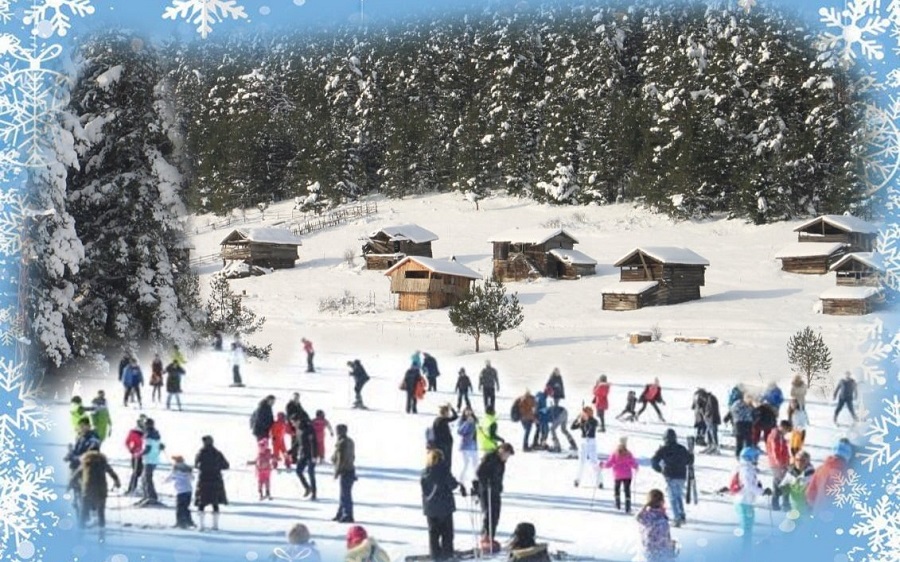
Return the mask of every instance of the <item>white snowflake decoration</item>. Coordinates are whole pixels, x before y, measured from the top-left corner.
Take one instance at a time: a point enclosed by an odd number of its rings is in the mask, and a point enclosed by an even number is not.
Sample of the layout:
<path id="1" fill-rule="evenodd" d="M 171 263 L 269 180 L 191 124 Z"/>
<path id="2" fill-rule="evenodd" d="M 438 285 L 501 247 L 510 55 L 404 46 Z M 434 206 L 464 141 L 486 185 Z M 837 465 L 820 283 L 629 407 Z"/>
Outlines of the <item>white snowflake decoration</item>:
<path id="1" fill-rule="evenodd" d="M 867 538 L 870 554 L 864 559 L 873 562 L 880 561 L 896 560 L 900 559 L 900 506 L 893 502 L 889 496 L 883 494 L 873 506 L 860 503 L 855 505 L 854 514 L 858 520 L 851 528 L 849 533 L 854 536 Z"/>
<path id="2" fill-rule="evenodd" d="M 12 18 L 12 7 L 11 5 L 14 0 L 0 0 L 0 20 L 4 23 L 8 23 Z"/>
<path id="3" fill-rule="evenodd" d="M 34 385 L 27 384 L 23 363 L 16 364 L 14 360 L 0 357 L 0 464 L 8 462 L 11 455 L 15 452 L 17 436 L 21 434 L 36 437 L 51 428 L 46 407 L 39 405 L 36 400 Z"/>
<path id="4" fill-rule="evenodd" d="M 71 20 L 72 16 L 84 17 L 94 13 L 95 9 L 91 4 L 91 0 L 43 0 L 25 11 L 23 22 L 27 25 L 31 25 L 33 34 L 46 38 L 56 34 L 60 36 L 65 36 L 72 25 Z"/>
<path id="5" fill-rule="evenodd" d="M 896 470 L 900 465 L 900 448 L 896 448 L 900 440 L 900 397 L 895 395 L 889 399 L 884 399 L 885 408 L 879 417 L 872 420 L 866 434 L 869 440 L 860 456 L 863 464 L 867 466 L 870 472 L 874 471 L 876 467 L 887 467 L 891 470 Z"/>
<path id="6" fill-rule="evenodd" d="M 876 38 L 887 31 L 891 23 L 888 19 L 881 17 L 880 10 L 880 0 L 851 0 L 845 4 L 845 9 L 839 11 L 833 7 L 819 9 L 820 20 L 829 28 L 837 28 L 841 33 L 824 32 L 823 37 L 827 46 L 831 48 L 843 43 L 842 51 L 845 58 L 852 59 L 856 57 L 855 47 L 868 59 L 882 60 L 884 56 L 883 48 L 878 42 Z"/>
<path id="7" fill-rule="evenodd" d="M 42 505 L 56 499 L 56 494 L 52 491 L 53 479 L 53 469 L 49 467 L 39 467 L 34 464 L 26 464 L 22 459 L 13 466 L 0 466 L 0 558 L 12 561 L 15 553 L 24 542 L 29 541 L 47 527 L 47 523 L 38 516 L 42 515 Z M 10 554 L 9 558 L 3 555 Z"/>
<path id="8" fill-rule="evenodd" d="M 166 8 L 162 17 L 166 19 L 183 19 L 197 25 L 196 31 L 205 39 L 212 30 L 212 25 L 219 23 L 228 18 L 236 20 L 241 19 L 246 19 L 247 15 L 243 6 L 237 4 L 237 0 L 173 0 L 172 6 Z"/>
<path id="9" fill-rule="evenodd" d="M 900 169 L 900 130 L 898 130 L 898 119 L 900 119 L 900 103 L 896 98 L 890 97 L 887 109 L 872 103 L 866 104 L 864 111 L 863 141 L 866 147 L 864 167 L 867 193 L 871 195 L 890 185 Z"/>
<path id="10" fill-rule="evenodd" d="M 861 480 L 859 473 L 851 469 L 845 474 L 836 473 L 826 485 L 826 495 L 833 498 L 833 502 L 837 507 L 854 506 L 868 497 L 869 492 Z"/>

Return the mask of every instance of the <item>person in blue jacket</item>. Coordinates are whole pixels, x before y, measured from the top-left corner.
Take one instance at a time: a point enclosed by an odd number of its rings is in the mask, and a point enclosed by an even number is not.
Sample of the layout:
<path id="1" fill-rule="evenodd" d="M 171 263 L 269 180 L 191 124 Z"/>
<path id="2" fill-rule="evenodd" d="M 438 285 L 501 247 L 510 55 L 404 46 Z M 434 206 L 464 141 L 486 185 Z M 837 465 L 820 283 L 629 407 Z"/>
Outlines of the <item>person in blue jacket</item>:
<path id="1" fill-rule="evenodd" d="M 776 414 L 776 418 L 780 418 L 780 408 L 784 401 L 784 394 L 775 382 L 770 382 L 761 398 L 762 402 L 769 404 Z"/>
<path id="2" fill-rule="evenodd" d="M 551 419 L 550 406 L 548 403 L 547 396 L 544 391 L 539 391 L 534 395 L 535 401 L 536 427 L 533 443 L 531 448 L 534 449 L 538 447 L 545 448 L 549 432 L 549 427 Z"/>
<path id="3" fill-rule="evenodd" d="M 124 369 L 122 377 L 122 382 L 124 389 L 123 403 L 126 408 L 128 405 L 129 399 L 137 401 L 140 409 L 142 406 L 140 388 L 144 383 L 143 375 L 136 358 L 132 357 L 128 366 Z"/>
<path id="4" fill-rule="evenodd" d="M 153 476 L 155 469 L 160 463 L 161 454 L 165 447 L 161 440 L 160 434 L 155 427 L 154 419 L 148 418 L 144 422 L 144 448 L 142 456 L 143 467 L 142 482 L 142 499 L 136 504 L 140 507 L 156 505 L 160 504 L 153 480 Z"/>

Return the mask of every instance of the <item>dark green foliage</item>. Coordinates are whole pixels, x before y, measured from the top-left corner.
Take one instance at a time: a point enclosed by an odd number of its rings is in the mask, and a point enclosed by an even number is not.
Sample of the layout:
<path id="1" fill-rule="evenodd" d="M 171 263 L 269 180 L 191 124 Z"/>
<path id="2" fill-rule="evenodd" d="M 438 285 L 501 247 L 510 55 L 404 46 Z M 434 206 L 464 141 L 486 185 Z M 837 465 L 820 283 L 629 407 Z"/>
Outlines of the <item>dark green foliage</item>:
<path id="1" fill-rule="evenodd" d="M 217 333 L 244 337 L 255 333 L 260 330 L 266 321 L 265 317 L 259 317 L 251 310 L 242 304 L 242 297 L 234 294 L 227 279 L 222 275 L 214 275 L 211 280 L 210 295 L 206 304 L 206 320 L 203 330 L 208 338 Z M 263 347 L 250 344 L 243 340 L 245 354 L 258 359 L 267 360 L 271 351 L 272 345 L 268 344 Z"/>
<path id="2" fill-rule="evenodd" d="M 830 351 L 819 333 L 816 333 L 808 326 L 790 337 L 787 346 L 789 364 L 800 374 L 804 375 L 808 388 L 814 380 L 821 379 L 829 372 L 832 362 Z"/>
<path id="3" fill-rule="evenodd" d="M 450 307 L 449 316 L 451 322 L 459 333 L 472 336 L 475 341 L 475 352 L 480 351 L 480 339 L 482 335 L 490 335 L 493 339 L 495 350 L 499 350 L 498 338 L 504 332 L 517 328 L 524 320 L 522 309 L 516 294 L 508 295 L 505 287 L 501 282 L 494 279 L 488 279 L 481 285 L 477 285 L 469 294 L 454 305 Z"/>

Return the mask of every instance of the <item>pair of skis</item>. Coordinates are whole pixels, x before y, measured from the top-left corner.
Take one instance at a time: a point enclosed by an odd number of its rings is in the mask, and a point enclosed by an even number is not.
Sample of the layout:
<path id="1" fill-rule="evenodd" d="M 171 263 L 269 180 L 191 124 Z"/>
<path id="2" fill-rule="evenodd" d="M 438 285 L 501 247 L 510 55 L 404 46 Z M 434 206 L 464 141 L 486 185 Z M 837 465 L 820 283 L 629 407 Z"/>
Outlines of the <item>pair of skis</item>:
<path id="1" fill-rule="evenodd" d="M 685 498 L 687 504 L 695 503 L 695 506 L 698 502 L 698 494 L 694 468 L 694 464 L 692 461 L 687 467 L 686 497 Z M 696 442 L 696 438 L 690 435 L 687 439 L 687 448 L 693 459 Z"/>

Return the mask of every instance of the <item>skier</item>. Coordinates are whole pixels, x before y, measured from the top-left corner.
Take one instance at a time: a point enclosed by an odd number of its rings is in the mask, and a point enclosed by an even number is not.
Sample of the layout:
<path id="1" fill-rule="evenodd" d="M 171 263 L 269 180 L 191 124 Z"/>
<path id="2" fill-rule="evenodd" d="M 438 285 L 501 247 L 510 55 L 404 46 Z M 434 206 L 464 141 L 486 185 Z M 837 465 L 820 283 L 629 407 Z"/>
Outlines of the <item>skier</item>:
<path id="1" fill-rule="evenodd" d="M 125 369 L 123 373 L 122 381 L 124 389 L 123 403 L 126 408 L 128 405 L 129 399 L 137 401 L 140 409 L 142 406 L 140 388 L 144 383 L 142 372 L 135 358 L 132 358 L 129 364 Z"/>
<path id="2" fill-rule="evenodd" d="M 130 495 L 134 494 L 137 489 L 137 485 L 142 474 L 143 470 L 142 455 L 144 447 L 143 441 L 145 416 L 142 413 L 137 420 L 135 427 L 130 430 L 126 438 L 125 443 L 130 455 L 132 472 L 129 481 L 125 494 Z"/>
<path id="3" fill-rule="evenodd" d="M 797 454 L 804 446 L 806 434 L 806 430 L 809 425 L 809 419 L 805 409 L 796 398 L 792 398 L 787 411 L 788 419 L 791 422 L 792 430 L 790 438 L 790 448 L 792 456 Z"/>
<path id="4" fill-rule="evenodd" d="M 497 434 L 497 419 L 493 408 L 488 408 L 477 426 L 477 440 L 479 450 L 484 454 L 496 451 L 500 444 L 506 441 Z"/>
<path id="5" fill-rule="evenodd" d="M 792 381 L 790 393 L 791 398 L 797 400 L 801 408 L 805 410 L 806 400 L 806 396 L 808 388 L 803 378 L 800 374 L 797 374 Z"/>
<path id="6" fill-rule="evenodd" d="M 627 447 L 627 437 L 622 436 L 616 449 L 603 464 L 603 467 L 612 469 L 614 480 L 614 493 L 616 509 L 621 510 L 620 490 L 624 487 L 625 505 L 625 514 L 631 514 L 631 484 L 634 476 L 638 469 L 638 463 Z"/>
<path id="7" fill-rule="evenodd" d="M 94 429 L 102 443 L 105 439 L 111 436 L 112 428 L 112 423 L 104 391 L 99 389 L 97 395 L 92 401 L 92 409 L 90 414 L 90 418 Z"/>
<path id="8" fill-rule="evenodd" d="M 524 431 L 522 451 L 529 452 L 531 449 L 529 445 L 529 439 L 536 417 L 535 413 L 536 409 L 536 402 L 534 396 L 526 388 L 526 392 L 521 396 L 514 400 L 511 411 L 511 417 L 512 421 L 518 421 L 522 426 Z"/>
<path id="9" fill-rule="evenodd" d="M 509 550 L 509 560 L 512 562 L 551 562 L 550 556 L 547 550 L 547 544 L 536 544 L 536 531 L 533 524 L 526 522 L 520 522 L 515 528 L 511 539 L 508 546 Z"/>
<path id="10" fill-rule="evenodd" d="M 459 417 L 457 413 L 450 404 L 445 404 L 439 407 L 438 415 L 433 422 L 432 427 L 433 447 L 440 451 L 443 459 L 448 464 L 448 471 L 452 464 L 452 458 L 453 442 L 452 433 L 450 429 L 450 423 L 456 421 Z"/>
<path id="11" fill-rule="evenodd" d="M 648 405 L 652 406 L 658 415 L 660 422 L 665 423 L 665 420 L 657 404 L 661 404 L 665 405 L 662 395 L 661 387 L 658 378 L 654 378 L 653 382 L 645 386 L 639 398 L 641 405 L 641 409 L 635 414 L 635 420 L 638 420 L 640 416 L 644 411 Z"/>
<path id="12" fill-rule="evenodd" d="M 207 505 L 212 505 L 212 530 L 219 530 L 219 506 L 228 504 L 226 492 L 221 471 L 228 470 L 230 466 L 227 460 L 221 452 L 215 448 L 213 438 L 207 435 L 202 437 L 202 447 L 196 456 L 194 466 L 199 470 L 195 501 L 199 514 L 199 531 L 206 531 L 205 520 L 205 509 Z"/>
<path id="13" fill-rule="evenodd" d="M 771 431 L 766 442 L 766 451 L 772 473 L 772 486 L 773 494 L 771 500 L 771 506 L 773 510 L 778 511 L 782 509 L 781 501 L 782 497 L 781 490 L 782 481 L 787 474 L 791 458 L 786 437 L 792 430 L 790 422 L 782 419 L 777 430 Z M 790 498 L 785 495 L 783 508 L 785 512 L 790 511 Z"/>
<path id="14" fill-rule="evenodd" d="M 259 439 L 257 454 L 254 464 L 258 487 L 259 500 L 267 499 L 271 500 L 271 474 L 274 467 L 274 456 L 268 445 L 268 439 Z"/>
<path id="15" fill-rule="evenodd" d="M 579 450 L 579 462 L 578 467 L 574 481 L 574 486 L 579 487 L 580 482 L 583 471 L 586 465 L 593 471 L 593 479 L 592 486 L 603 487 L 602 474 L 598 462 L 596 444 L 596 432 L 598 425 L 598 421 L 594 418 L 591 406 L 585 406 L 582 410 L 580 416 L 573 421 L 570 429 L 574 430 L 581 429 L 581 446 Z"/>
<path id="16" fill-rule="evenodd" d="M 464 483 L 469 482 L 471 476 L 469 472 L 470 467 L 474 471 L 478 463 L 478 451 L 476 439 L 476 428 L 478 422 L 470 408 L 463 411 L 462 416 L 457 425 L 457 433 L 460 437 L 459 446 L 463 461 L 463 465 L 459 475 L 459 481 Z"/>
<path id="17" fill-rule="evenodd" d="M 351 360 L 347 364 L 350 369 L 350 375 L 354 381 L 354 399 L 353 408 L 360 409 L 366 409 L 361 393 L 364 386 L 370 378 L 359 359 Z"/>
<path id="18" fill-rule="evenodd" d="M 316 410 L 315 417 L 312 421 L 312 425 L 314 429 L 316 442 L 315 456 L 317 463 L 321 464 L 325 462 L 326 453 L 325 440 L 325 434 L 326 428 L 332 438 L 335 434 L 329 421 L 326 417 L 323 410 Z M 305 411 L 303 417 L 305 417 Z"/>
<path id="19" fill-rule="evenodd" d="M 100 445 L 99 441 L 93 441 L 89 448 L 81 457 L 79 467 L 73 472 L 70 487 L 79 490 L 81 499 L 78 521 L 80 529 L 86 526 L 91 511 L 96 511 L 101 542 L 105 536 L 105 510 L 108 493 L 107 474 L 113 479 L 115 490 L 121 486 L 118 476 L 110 466 L 106 458 L 100 451 Z"/>
<path id="20" fill-rule="evenodd" d="M 322 562 L 321 555 L 316 547 L 315 542 L 311 540 L 310 533 L 306 525 L 300 523 L 296 523 L 286 532 L 287 546 L 275 548 L 271 558 L 275 560 L 299 561 L 308 562 Z"/>
<path id="21" fill-rule="evenodd" d="M 600 425 L 600 431 L 605 433 L 605 413 L 609 406 L 609 402 L 608 398 L 610 390 L 610 385 L 605 374 L 599 376 L 598 380 L 594 387 L 592 394 L 592 400 Z"/>
<path id="22" fill-rule="evenodd" d="M 269 395 L 259 402 L 257 407 L 251 415 L 250 425 L 252 433 L 257 441 L 268 438 L 272 426 L 274 422 L 273 407 L 276 400 L 275 395 Z"/>
<path id="23" fill-rule="evenodd" d="M 703 422 L 706 428 L 706 439 L 707 447 L 700 452 L 707 454 L 718 454 L 719 448 L 718 427 L 722 421 L 720 413 L 719 402 L 715 395 L 711 392 L 707 392 L 702 411 Z"/>
<path id="24" fill-rule="evenodd" d="M 364 528 L 360 526 L 354 525 L 349 528 L 347 534 L 347 552 L 345 556 L 345 562 L 391 562 L 390 556 L 378 545 L 374 538 L 368 536 Z"/>
<path id="25" fill-rule="evenodd" d="M 622 412 L 616 416 L 616 419 L 621 421 L 624 417 L 624 421 L 633 422 L 637 420 L 636 406 L 637 398 L 635 391 L 629 389 L 626 399 L 626 404 Z"/>
<path id="26" fill-rule="evenodd" d="M 293 428 L 286 418 L 284 413 L 280 412 L 276 415 L 276 419 L 270 429 L 270 436 L 272 444 L 272 451 L 274 463 L 273 468 L 277 470 L 279 461 L 283 460 L 286 468 L 290 470 L 291 464 L 291 459 L 285 443 L 285 437 L 291 435 Z"/>
<path id="27" fill-rule="evenodd" d="M 651 489 L 648 493 L 646 502 L 636 517 L 639 525 L 641 540 L 641 551 L 646 562 L 666 562 L 675 559 L 677 555 L 676 544 L 672 537 L 668 518 L 665 511 L 663 492 L 657 489 Z"/>
<path id="28" fill-rule="evenodd" d="M 151 364 L 151 374 L 149 383 L 152 388 L 151 397 L 151 401 L 154 403 L 162 403 L 161 393 L 162 395 L 163 377 L 163 364 L 158 353 L 156 353 Z"/>
<path id="29" fill-rule="evenodd" d="M 496 393 L 499 389 L 499 384 L 498 375 L 496 369 L 492 367 L 490 361 L 486 359 L 485 366 L 480 373 L 479 380 L 479 389 L 483 394 L 483 398 L 485 410 L 490 406 L 492 409 L 495 408 L 496 397 Z"/>
<path id="30" fill-rule="evenodd" d="M 549 433 L 553 443 L 552 451 L 557 452 L 561 451 L 561 447 L 556 432 L 558 428 L 561 431 L 567 440 L 569 447 L 569 458 L 574 458 L 578 453 L 578 448 L 575 441 L 567 429 L 568 421 L 567 423 L 568 415 L 567 410 L 562 406 L 551 406 L 547 407 L 549 419 Z"/>
<path id="31" fill-rule="evenodd" d="M 72 428 L 77 439 L 80 434 L 80 423 L 82 419 L 88 416 L 88 413 L 92 411 L 94 407 L 86 407 L 83 405 L 83 401 L 81 397 L 76 395 L 71 398 L 69 414 Z"/>
<path id="32" fill-rule="evenodd" d="M 474 492 L 478 497 L 483 516 L 481 550 L 492 553 L 497 551 L 497 546 L 494 540 L 501 511 L 501 495 L 503 491 L 503 481 L 506 461 L 515 453 L 512 445 L 504 442 L 497 448 L 484 455 L 476 471 L 477 480 Z"/>
<path id="33" fill-rule="evenodd" d="M 312 502 L 317 500 L 317 490 L 315 468 L 318 449 L 318 441 L 314 425 L 308 417 L 299 417 L 297 421 L 296 444 L 294 451 L 297 463 L 295 472 L 304 489 L 303 498 L 309 498 Z M 306 470 L 309 479 L 303 474 Z"/>
<path id="34" fill-rule="evenodd" d="M 307 362 L 307 366 L 306 373 L 315 373 L 314 362 L 314 355 L 315 355 L 313 347 L 312 342 L 304 337 L 301 340 L 306 355 Z"/>
<path id="35" fill-rule="evenodd" d="M 170 409 L 173 397 L 180 411 L 182 410 L 182 404 L 180 399 L 180 395 L 182 391 L 182 387 L 181 380 L 185 373 L 185 369 L 177 363 L 173 361 L 168 364 L 165 370 L 167 374 L 166 381 L 166 390 L 167 394 L 166 405 L 166 409 Z"/>
<path id="36" fill-rule="evenodd" d="M 726 417 L 725 421 L 731 420 L 735 439 L 735 456 L 739 457 L 742 450 L 747 446 L 752 444 L 753 408 L 751 407 L 752 401 L 750 397 L 745 398 L 742 394 L 730 404 L 729 413 Z"/>
<path id="37" fill-rule="evenodd" d="M 729 490 L 734 497 L 734 502 L 740 525 L 743 549 L 747 550 L 752 544 L 752 535 L 755 518 L 755 503 L 760 496 L 769 494 L 772 490 L 764 490 L 759 478 L 757 465 L 760 454 L 760 450 L 751 444 L 743 448 L 739 455 L 739 465 L 737 471 L 732 477 Z"/>
<path id="38" fill-rule="evenodd" d="M 793 456 L 793 461 L 785 477 L 781 482 L 781 494 L 789 498 L 792 509 L 796 511 L 802 516 L 809 514 L 809 506 L 806 500 L 806 494 L 807 488 L 815 472 L 811 462 L 809 453 L 805 451 L 801 451 Z"/>
<path id="39" fill-rule="evenodd" d="M 143 468 L 142 481 L 142 497 L 136 505 L 140 507 L 160 505 L 153 479 L 155 468 L 159 465 L 161 453 L 165 449 L 165 445 L 161 442 L 161 438 L 153 419 L 147 418 L 144 423 L 144 433 L 142 459 Z"/>
<path id="40" fill-rule="evenodd" d="M 665 478 L 669 503 L 672 509 L 675 527 L 679 527 L 686 522 L 684 503 L 685 488 L 688 466 L 693 464 L 694 456 L 682 445 L 677 442 L 677 436 L 674 429 L 668 428 L 664 435 L 664 443 L 657 451 L 651 459 L 651 465 L 654 471 L 662 473 Z"/>
<path id="41" fill-rule="evenodd" d="M 422 352 L 422 359 L 421 372 L 426 377 L 428 384 L 427 391 L 437 391 L 437 387 L 436 384 L 437 378 L 440 374 L 436 360 L 433 356 L 426 352 Z"/>
<path id="42" fill-rule="evenodd" d="M 421 377 L 420 370 L 415 364 L 411 364 L 405 373 L 400 386 L 401 390 L 405 391 L 406 395 L 406 414 L 417 414 L 417 388 Z"/>
<path id="43" fill-rule="evenodd" d="M 464 368 L 460 368 L 455 388 L 455 391 L 457 395 L 457 404 L 456 406 L 457 410 L 461 410 L 462 402 L 465 401 L 466 409 L 471 409 L 471 405 L 469 397 L 469 393 L 472 387 L 470 378 L 468 376 Z"/>
<path id="44" fill-rule="evenodd" d="M 230 387 L 244 387 L 240 370 L 245 360 L 243 346 L 238 342 L 236 341 L 231 343 L 230 361 L 232 368 L 233 381 Z"/>
<path id="45" fill-rule="evenodd" d="M 432 560 L 438 562 L 452 559 L 455 554 L 453 545 L 454 537 L 453 514 L 456 509 L 453 493 L 455 489 L 460 488 L 462 496 L 466 496 L 466 489 L 452 476 L 450 468 L 451 464 L 448 459 L 444 459 L 440 449 L 430 449 L 426 455 L 426 466 L 422 473 L 420 480 L 422 495 L 423 512 L 426 517 L 429 539 L 429 552 Z"/>
<path id="46" fill-rule="evenodd" d="M 846 371 L 844 378 L 840 380 L 833 394 L 833 399 L 837 400 L 837 404 L 834 413 L 834 423 L 838 425 L 838 416 L 845 405 L 850 413 L 854 422 L 859 421 L 854 409 L 854 402 L 857 397 L 857 384 L 850 371 Z"/>
<path id="47" fill-rule="evenodd" d="M 350 523 L 354 522 L 352 491 L 353 484 L 357 480 L 355 469 L 355 445 L 353 441 L 347 434 L 347 426 L 339 423 L 336 427 L 337 440 L 331 460 L 335 470 L 335 479 L 339 479 L 340 490 L 339 505 L 336 515 L 332 520 L 344 523 Z"/>
<path id="48" fill-rule="evenodd" d="M 807 504 L 814 510 L 824 507 L 824 500 L 827 486 L 832 484 L 845 473 L 853 456 L 853 448 L 849 440 L 845 438 L 841 438 L 834 447 L 832 452 L 815 471 L 809 482 L 806 493 Z"/>
<path id="49" fill-rule="evenodd" d="M 698 388 L 693 395 L 691 408 L 694 413 L 695 440 L 698 445 L 707 445 L 706 440 L 706 436 L 707 430 L 703 416 L 703 411 L 705 408 L 707 397 L 707 391 L 702 388 Z"/>
<path id="50" fill-rule="evenodd" d="M 774 410 L 775 418 L 777 420 L 780 414 L 780 408 L 784 401 L 783 391 L 778 387 L 777 383 L 773 381 L 768 384 L 761 398 L 762 402 L 766 404 Z"/>
<path id="51" fill-rule="evenodd" d="M 554 406 L 558 406 L 560 401 L 565 398 L 564 383 L 558 368 L 554 368 L 545 385 L 546 393 L 552 398 Z"/>
<path id="52" fill-rule="evenodd" d="M 165 479 L 166 482 L 172 482 L 176 495 L 176 522 L 174 527 L 183 529 L 196 527 L 190 513 L 190 506 L 193 488 L 193 468 L 186 464 L 183 456 L 179 455 L 172 455 L 171 459 L 173 464 L 170 474 Z"/>

